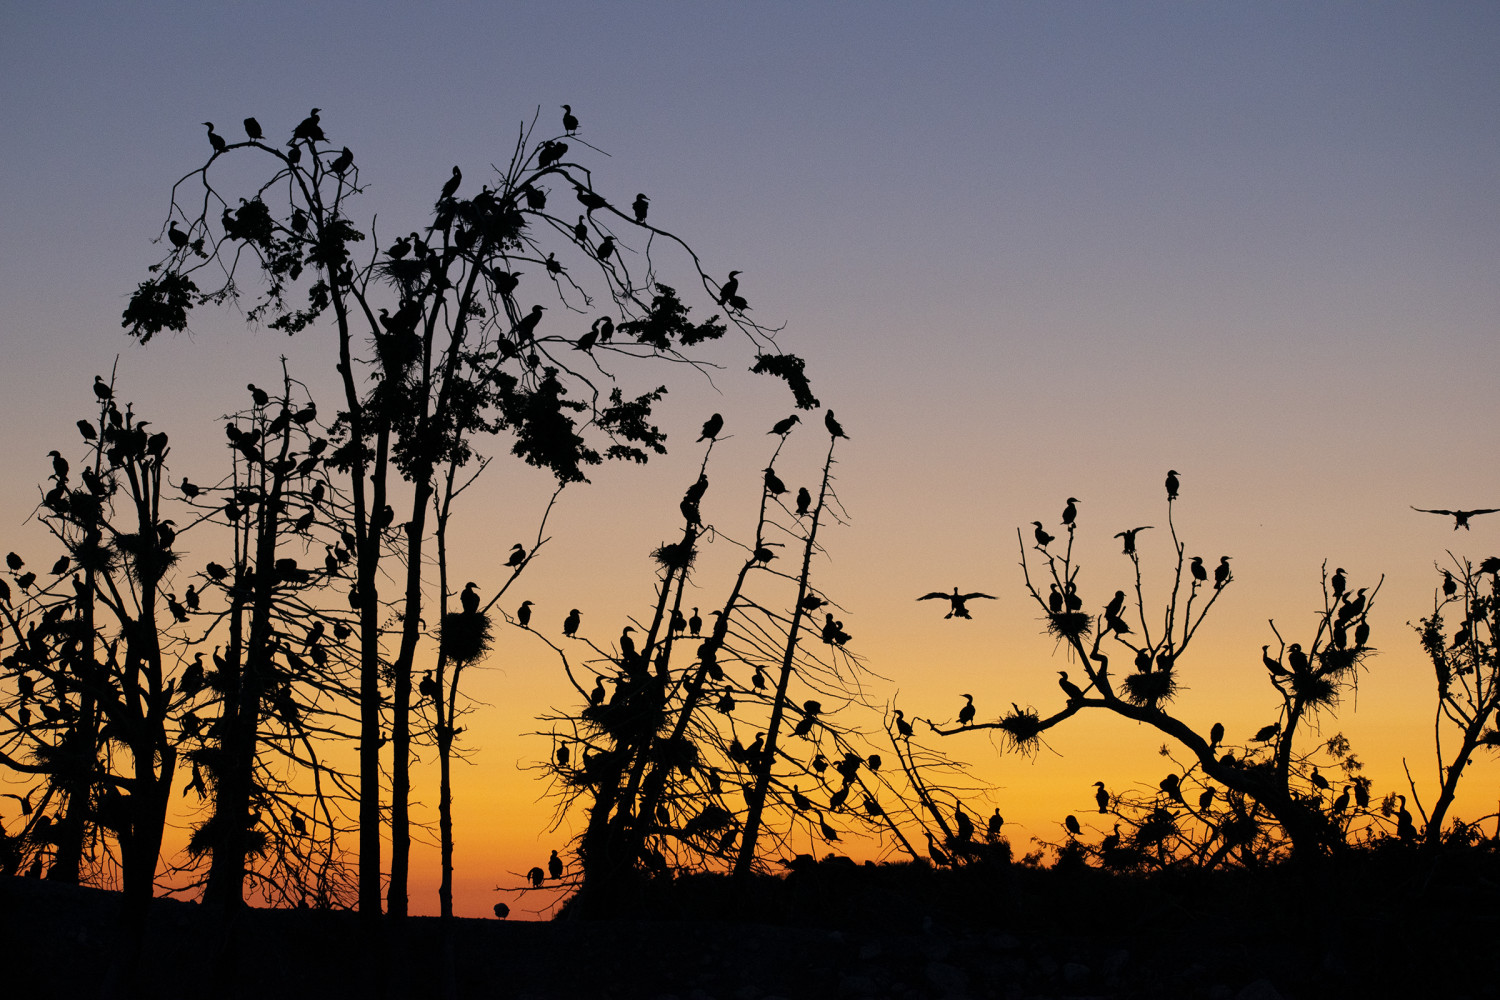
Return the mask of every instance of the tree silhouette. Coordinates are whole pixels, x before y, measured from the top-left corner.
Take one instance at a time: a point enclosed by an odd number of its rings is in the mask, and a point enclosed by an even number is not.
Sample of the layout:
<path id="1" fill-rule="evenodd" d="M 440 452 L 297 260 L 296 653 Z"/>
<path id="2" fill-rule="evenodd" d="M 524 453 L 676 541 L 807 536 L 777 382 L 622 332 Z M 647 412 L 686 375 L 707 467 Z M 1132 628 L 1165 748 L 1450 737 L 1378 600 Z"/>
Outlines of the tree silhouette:
<path id="1" fill-rule="evenodd" d="M 1213 605 L 1234 580 L 1226 557 L 1211 571 L 1198 556 L 1189 560 L 1172 518 L 1178 483 L 1175 471 L 1168 476 L 1167 525 L 1175 555 L 1175 572 L 1159 618 L 1146 616 L 1147 601 L 1136 534 L 1146 526 L 1121 531 L 1123 554 L 1132 562 L 1134 599 L 1119 588 L 1097 616 L 1084 610 L 1079 566 L 1072 557 L 1073 542 L 1079 522 L 1071 499 L 1063 515 L 1064 539 L 1058 539 L 1036 521 L 1030 547 L 1018 530 L 1023 575 L 1028 593 L 1042 610 L 1047 632 L 1066 645 L 1081 666 L 1082 676 L 1075 680 L 1058 671 L 1065 706 L 1047 717 L 1018 707 L 996 720 L 937 730 L 943 736 L 974 729 L 1002 729 L 1014 745 L 1029 746 L 1045 731 L 1086 709 L 1101 709 L 1151 726 L 1181 744 L 1190 754 L 1202 779 L 1255 802 L 1280 824 L 1296 853 L 1315 857 L 1343 845 L 1342 830 L 1314 800 L 1299 792 L 1301 758 L 1295 752 L 1297 730 L 1308 715 L 1335 708 L 1343 692 L 1355 686 L 1360 666 L 1371 653 L 1367 616 L 1381 585 L 1352 592 L 1341 569 L 1329 577 L 1324 566 L 1323 606 L 1310 642 L 1285 644 L 1272 621 L 1271 626 L 1282 646 L 1277 658 L 1263 650 L 1263 668 L 1280 701 L 1277 720 L 1258 731 L 1238 753 L 1225 752 L 1223 727 L 1215 724 L 1206 736 L 1168 711 L 1191 643 Z M 1131 668 L 1112 676 L 1105 640 L 1130 655 Z M 1035 553 L 1049 583 L 1044 597 L 1031 573 L 1031 553 Z"/>
<path id="2" fill-rule="evenodd" d="M 360 617 L 356 645 L 360 659 L 360 908 L 379 913 L 380 851 L 381 565 L 387 554 L 398 554 L 405 577 L 397 599 L 401 629 L 391 671 L 391 865 L 387 907 L 396 916 L 406 911 L 413 662 L 422 630 L 428 520 L 443 464 L 468 461 L 476 434 L 507 434 L 514 455 L 566 482 L 583 481 L 586 469 L 608 458 L 642 461 L 664 450 L 665 436 L 650 420 L 664 387 L 628 396 L 605 363 L 611 356 L 703 367 L 685 351 L 725 335 L 726 320 L 693 321 L 675 290 L 657 279 L 653 247 L 671 245 L 753 348 L 757 370 L 786 380 L 801 407 L 815 407 L 800 359 L 777 350 L 773 332 L 748 319 L 743 296 L 722 294 L 686 242 L 635 213 L 627 216 L 596 189 L 591 169 L 570 158 L 563 137 L 534 141 L 532 129 L 521 129 L 510 159 L 475 195 L 461 198 L 462 173 L 457 166 L 438 194 L 427 223 L 382 251 L 348 214 L 352 199 L 364 191 L 355 154 L 328 144 L 316 109 L 281 147 L 260 137 L 214 144 L 207 162 L 174 184 L 167 229 L 171 249 L 131 297 L 123 324 L 143 344 L 163 330 L 185 330 L 191 308 L 236 299 L 240 270 L 251 269 L 265 286 L 246 318 L 293 335 L 321 323 L 332 327 L 343 390 L 342 408 L 330 427 L 329 466 L 341 473 L 350 502 L 354 580 L 348 598 Z M 220 157 L 259 157 L 268 180 L 238 199 L 215 186 Z M 519 298 L 521 266 L 547 282 L 555 319 L 534 294 Z M 408 518 L 397 530 L 394 502 L 399 481 L 409 488 Z M 585 211 L 576 227 L 554 201 L 569 194 Z M 601 302 L 607 310 L 585 327 L 584 318 Z M 587 332 L 570 329 L 569 312 Z"/>

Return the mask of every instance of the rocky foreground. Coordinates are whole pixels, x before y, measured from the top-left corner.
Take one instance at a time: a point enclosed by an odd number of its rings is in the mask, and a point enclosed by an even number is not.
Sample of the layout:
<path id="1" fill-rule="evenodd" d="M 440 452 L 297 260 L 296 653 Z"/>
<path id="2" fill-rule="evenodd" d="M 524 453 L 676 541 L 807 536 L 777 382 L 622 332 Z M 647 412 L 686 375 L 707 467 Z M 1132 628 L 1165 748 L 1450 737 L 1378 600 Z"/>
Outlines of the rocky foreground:
<path id="1" fill-rule="evenodd" d="M 191 903 L 157 899 L 141 923 L 138 964 L 122 963 L 121 899 L 117 894 L 20 879 L 0 879 L 0 937 L 5 995 L 30 1000 L 116 996 L 246 998 L 599 998 L 603 1000 L 770 1000 L 774 998 L 1212 998 L 1216 1000 L 1405 996 L 1488 997 L 1500 995 L 1500 896 L 1492 858 L 1452 865 L 1365 863 L 1313 874 L 1265 872 L 1176 879 L 1123 879 L 1089 870 L 1065 873 L 1008 867 L 995 871 L 935 872 L 915 865 L 872 868 L 826 864 L 734 894 L 720 879 L 687 879 L 640 894 L 637 919 L 535 922 L 418 918 L 369 930 L 352 912 L 246 910 L 233 919 Z"/>

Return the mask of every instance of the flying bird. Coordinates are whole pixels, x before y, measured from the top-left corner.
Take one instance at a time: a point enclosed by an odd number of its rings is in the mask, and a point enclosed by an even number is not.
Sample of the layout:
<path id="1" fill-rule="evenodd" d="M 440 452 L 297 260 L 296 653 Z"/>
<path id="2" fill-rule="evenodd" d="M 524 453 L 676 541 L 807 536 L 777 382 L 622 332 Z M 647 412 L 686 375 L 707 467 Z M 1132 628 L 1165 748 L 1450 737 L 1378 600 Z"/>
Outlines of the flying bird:
<path id="1" fill-rule="evenodd" d="M 998 599 L 991 595 L 977 592 L 966 594 L 960 594 L 956 586 L 951 594 L 940 592 L 931 592 L 916 599 L 920 601 L 931 599 L 942 599 L 950 602 L 951 609 L 944 619 L 955 618 L 971 619 L 971 615 L 966 607 L 966 602 L 972 599 L 980 598 L 985 599 Z"/>
<path id="2" fill-rule="evenodd" d="M 1411 507 L 1415 511 L 1455 517 L 1454 531 L 1460 528 L 1470 531 L 1469 519 L 1474 516 L 1500 511 L 1500 508 L 1463 510 L 1427 509 Z"/>

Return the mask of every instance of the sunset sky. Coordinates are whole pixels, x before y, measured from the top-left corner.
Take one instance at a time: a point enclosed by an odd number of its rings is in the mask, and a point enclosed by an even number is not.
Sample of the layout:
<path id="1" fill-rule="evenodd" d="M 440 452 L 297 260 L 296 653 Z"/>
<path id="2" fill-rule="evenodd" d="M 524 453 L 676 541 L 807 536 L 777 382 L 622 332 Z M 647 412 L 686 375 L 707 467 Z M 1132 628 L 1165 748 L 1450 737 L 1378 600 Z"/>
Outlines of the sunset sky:
<path id="1" fill-rule="evenodd" d="M 231 310 L 200 310 L 188 334 L 137 345 L 119 327 L 127 296 L 156 259 L 172 182 L 207 159 L 204 120 L 235 142 L 247 114 L 280 136 L 317 105 L 333 145 L 349 145 L 370 188 L 353 213 L 388 236 L 414 229 L 455 163 L 475 189 L 539 109 L 546 135 L 571 103 L 598 177 L 617 201 L 648 192 L 653 220 L 689 239 L 713 276 L 736 268 L 754 316 L 807 361 L 816 393 L 849 431 L 835 474 L 850 523 L 829 532 L 818 582 L 838 602 L 882 701 L 947 722 L 969 692 L 990 718 L 1011 702 L 1060 708 L 1055 670 L 1068 668 L 1023 589 L 1015 530 L 1039 519 L 1054 532 L 1066 497 L 1078 497 L 1081 592 L 1101 602 L 1130 579 L 1114 532 L 1165 518 L 1164 472 L 1182 472 L 1176 523 L 1190 555 L 1232 556 L 1235 577 L 1183 666 L 1182 718 L 1245 737 L 1275 716 L 1276 699 L 1259 666 L 1260 646 L 1313 625 L 1324 561 L 1368 587 L 1384 573 L 1368 673 L 1322 735 L 1348 734 L 1381 794 L 1404 789 L 1403 756 L 1431 801 L 1434 683 L 1408 623 L 1431 611 L 1436 562 L 1500 554 L 1500 515 L 1476 518 L 1471 532 L 1409 507 L 1500 508 L 1496 383 L 1500 286 L 1500 7 L 1483 3 L 1189 4 L 1185 3 L 329 4 L 58 4 L 0 9 L 0 314 L 4 548 L 41 545 L 31 512 L 53 448 L 75 449 L 93 375 L 117 365 L 122 393 L 173 435 L 173 473 L 212 480 L 225 463 L 215 418 L 244 404 L 245 382 L 275 383 L 280 354 L 314 387 L 333 380 L 330 339 L 251 329 Z M 659 412 L 674 451 L 646 467 L 611 467 L 563 495 L 542 553 L 513 593 L 536 602 L 536 625 L 555 639 L 570 606 L 601 645 L 652 601 L 649 551 L 678 529 L 677 500 L 698 471 L 697 428 L 715 410 L 726 416 L 706 518 L 745 536 L 775 421 L 792 411 L 781 385 L 744 374 L 742 345 L 728 344 L 715 380 L 680 380 Z M 471 763 L 458 769 L 458 913 L 478 917 L 565 840 L 526 765 L 550 753 L 533 717 L 575 698 L 535 638 L 508 629 L 472 683 Z M 1007 756 L 979 733 L 943 741 L 993 792 L 1018 848 L 1089 806 L 1095 779 L 1119 788 L 1160 778 L 1160 733 L 1091 713 L 1052 732 L 1036 760 Z M 534 536 L 547 485 L 534 471 L 500 460 L 459 513 L 466 551 L 455 572 L 491 593 L 510 543 Z M 777 466 L 792 487 L 813 481 L 826 439 L 814 414 Z M 963 623 L 915 597 L 954 586 L 996 594 Z M 1499 769 L 1487 762 L 1468 777 L 1461 815 L 1494 813 Z M 413 912 L 436 912 L 436 850 L 414 854 Z M 1163 529 L 1141 535 L 1143 558 L 1160 576 L 1172 552 Z M 728 584 L 711 557 L 695 581 L 711 606 Z M 419 789 L 424 817 L 435 816 L 432 782 Z"/>

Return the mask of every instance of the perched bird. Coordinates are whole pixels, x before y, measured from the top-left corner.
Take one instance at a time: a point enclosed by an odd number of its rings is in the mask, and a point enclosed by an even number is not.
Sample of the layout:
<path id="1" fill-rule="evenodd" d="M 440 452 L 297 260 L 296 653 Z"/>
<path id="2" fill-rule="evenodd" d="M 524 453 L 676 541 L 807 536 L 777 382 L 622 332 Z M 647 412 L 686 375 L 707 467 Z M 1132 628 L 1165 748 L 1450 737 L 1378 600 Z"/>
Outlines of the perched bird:
<path id="1" fill-rule="evenodd" d="M 457 190 L 462 180 L 462 173 L 459 165 L 453 165 L 450 177 L 445 181 L 441 189 L 439 201 L 444 201 L 453 197 Z"/>
<path id="2" fill-rule="evenodd" d="M 1004 821 L 997 807 L 987 821 L 987 832 L 991 840 L 999 837 Z"/>
<path id="3" fill-rule="evenodd" d="M 722 415 L 718 413 L 714 413 L 704 424 L 702 428 L 702 432 L 698 441 L 708 440 L 712 440 L 716 441 L 718 435 L 722 430 L 724 421 Z"/>
<path id="4" fill-rule="evenodd" d="M 167 234 L 170 241 L 176 249 L 180 250 L 188 246 L 190 239 L 189 235 L 178 228 L 176 220 L 171 220 Z"/>
<path id="5" fill-rule="evenodd" d="M 96 374 L 92 388 L 96 398 L 102 402 L 109 401 L 112 397 L 112 390 L 110 386 L 103 381 L 102 376 Z"/>
<path id="6" fill-rule="evenodd" d="M 1180 484 L 1176 470 L 1169 470 L 1165 482 L 1168 500 L 1171 501 L 1178 498 Z"/>
<path id="7" fill-rule="evenodd" d="M 1083 699 L 1083 691 L 1074 683 L 1069 680 L 1066 671 L 1059 671 L 1059 685 L 1067 697 L 1069 704 Z"/>
<path id="8" fill-rule="evenodd" d="M 216 154 L 225 152 L 227 148 L 227 144 L 223 137 L 219 135 L 215 132 L 213 123 L 209 122 L 203 122 L 207 129 L 207 133 L 211 146 Z"/>
<path id="9" fill-rule="evenodd" d="M 774 496 L 779 496 L 787 492 L 787 488 L 775 473 L 772 467 L 767 467 L 764 471 L 764 483 L 766 491 Z"/>
<path id="10" fill-rule="evenodd" d="M 695 605 L 692 616 L 688 620 L 688 628 L 692 636 L 696 637 L 700 635 L 703 622 L 699 614 L 699 609 Z"/>
<path id="11" fill-rule="evenodd" d="M 726 282 L 721 286 L 718 304 L 722 307 L 727 305 L 731 299 L 737 295 L 739 284 L 737 276 L 741 272 L 737 270 L 730 271 Z"/>
<path id="12" fill-rule="evenodd" d="M 1231 578 L 1231 571 L 1229 565 L 1230 556 L 1222 556 L 1220 561 L 1214 572 L 1214 586 L 1216 590 L 1222 588 Z"/>
<path id="13" fill-rule="evenodd" d="M 565 133 L 570 136 L 574 134 L 579 126 L 578 119 L 573 115 L 570 105 L 561 105 L 565 113 L 563 117 L 563 125 Z"/>
<path id="14" fill-rule="evenodd" d="M 1331 814 L 1337 817 L 1342 816 L 1348 808 L 1350 800 L 1350 785 L 1344 785 L 1340 794 L 1333 802 L 1330 808 Z"/>
<path id="15" fill-rule="evenodd" d="M 531 308 L 530 312 L 519 320 L 511 331 L 516 338 L 517 343 L 522 343 L 534 340 L 535 330 L 542 317 L 542 313 L 547 307 L 537 304 Z"/>
<path id="16" fill-rule="evenodd" d="M 1285 676 L 1289 673 L 1281 664 L 1278 659 L 1270 657 L 1268 653 L 1268 645 L 1263 645 L 1263 664 L 1274 676 Z"/>
<path id="17" fill-rule="evenodd" d="M 579 610 L 575 608 L 571 609 L 563 624 L 563 634 L 567 637 L 571 637 L 575 635 L 580 625 L 581 617 Z"/>
<path id="18" fill-rule="evenodd" d="M 835 417 L 833 411 L 830 410 L 825 412 L 825 426 L 833 438 L 848 438 L 840 424 Z"/>
<path id="19" fill-rule="evenodd" d="M 1038 521 L 1032 521 L 1036 528 L 1034 535 L 1038 546 L 1044 549 L 1055 538 L 1043 529 L 1042 522 Z"/>
<path id="20" fill-rule="evenodd" d="M 1341 597 L 1346 591 L 1347 585 L 1347 581 L 1344 568 L 1336 568 L 1334 575 L 1329 580 L 1333 594 L 1336 598 Z"/>
<path id="21" fill-rule="evenodd" d="M 601 676 L 596 676 L 596 683 L 589 696 L 591 706 L 600 706 L 603 702 L 606 694 L 603 684 L 605 679 Z"/>
<path id="22" fill-rule="evenodd" d="M 1064 825 L 1069 834 L 1075 837 L 1081 835 L 1081 826 L 1076 816 L 1070 814 L 1065 817 Z"/>
<path id="23" fill-rule="evenodd" d="M 1274 740 L 1281 730 L 1281 725 L 1279 721 L 1263 727 L 1254 734 L 1251 741 L 1266 743 Z"/>
<path id="24" fill-rule="evenodd" d="M 621 652 L 621 661 L 628 661 L 634 658 L 636 653 L 636 648 L 635 643 L 629 634 L 636 630 L 630 626 L 626 626 L 623 630 L 619 640 L 619 645 Z"/>
<path id="25" fill-rule="evenodd" d="M 808 513 L 811 505 L 812 499 L 810 494 L 806 487 L 801 487 L 798 491 L 796 505 L 796 512 L 798 516 L 803 516 Z"/>
<path id="26" fill-rule="evenodd" d="M 794 425 L 800 421 L 799 415 L 795 414 L 776 422 L 768 433 L 776 435 L 786 435 Z"/>
<path id="27" fill-rule="evenodd" d="M 507 567 L 514 568 L 518 567 L 525 563 L 527 557 L 527 553 L 522 542 L 513 544 L 511 552 L 506 563 Z"/>
<path id="28" fill-rule="evenodd" d="M 460 595 L 460 601 L 463 612 L 472 615 L 479 611 L 480 599 L 476 589 L 477 584 L 471 581 L 465 585 Z"/>
<path id="29" fill-rule="evenodd" d="M 564 867 L 557 851 L 552 850 L 548 863 L 549 876 L 553 879 L 560 879 L 563 873 Z"/>
<path id="30" fill-rule="evenodd" d="M 1151 529 L 1154 526 L 1142 526 L 1135 528 L 1126 530 L 1116 534 L 1114 537 L 1123 539 L 1123 554 L 1128 556 L 1136 554 L 1136 536 L 1139 531 Z"/>
<path id="31" fill-rule="evenodd" d="M 313 142 L 325 141 L 326 137 L 319 123 L 320 109 L 312 108 L 310 114 L 294 130 L 292 138 L 294 142 L 301 140 L 305 140 Z"/>
<path id="32" fill-rule="evenodd" d="M 1108 812 L 1111 799 L 1103 781 L 1096 781 L 1094 784 L 1096 788 L 1095 797 L 1099 813 L 1103 814 Z"/>
<path id="33" fill-rule="evenodd" d="M 602 261 L 606 259 L 614 253 L 614 237 L 606 235 L 599 243 L 595 249 L 595 254 L 596 258 Z"/>
<path id="34" fill-rule="evenodd" d="M 531 616 L 532 601 L 526 599 L 519 607 L 516 615 L 519 625 L 524 628 L 529 628 L 529 624 Z"/>
<path id="35" fill-rule="evenodd" d="M 1074 526 L 1077 510 L 1076 505 L 1077 499 L 1069 496 L 1062 514 L 1061 524 L 1070 527 Z"/>
<path id="36" fill-rule="evenodd" d="M 419 693 L 430 700 L 437 701 L 440 696 L 440 690 L 437 681 L 433 678 L 431 670 L 425 672 L 423 677 L 418 686 Z"/>
<path id="37" fill-rule="evenodd" d="M 353 158 L 352 151 L 345 145 L 340 154 L 329 164 L 329 168 L 334 174 L 342 176 L 352 166 Z"/>
<path id="38" fill-rule="evenodd" d="M 1117 590 L 1114 596 L 1106 606 L 1104 610 L 1104 616 L 1108 619 L 1118 618 L 1123 608 L 1126 596 L 1124 590 Z"/>
<path id="39" fill-rule="evenodd" d="M 910 722 L 905 719 L 903 710 L 898 709 L 894 709 L 893 714 L 895 718 L 895 725 L 898 735 L 909 739 L 913 735 L 914 731 Z"/>
<path id="40" fill-rule="evenodd" d="M 1210 733 L 1210 740 L 1211 748 L 1216 747 L 1221 744 L 1225 734 L 1225 729 L 1222 723 L 1216 723 L 1212 727 Z"/>
<path id="41" fill-rule="evenodd" d="M 1456 595 L 1457 588 L 1457 584 L 1450 571 L 1444 570 L 1443 575 L 1442 591 L 1445 596 L 1450 598 Z"/>
<path id="42" fill-rule="evenodd" d="M 1416 508 L 1413 505 L 1412 510 L 1455 517 L 1454 531 L 1461 527 L 1470 531 L 1469 519 L 1474 516 L 1500 511 L 1500 508 L 1463 510 L 1428 509 Z"/>
<path id="43" fill-rule="evenodd" d="M 1310 666 L 1308 657 L 1299 643 L 1293 643 L 1288 646 L 1287 659 L 1294 675 L 1305 675 L 1309 672 Z"/>
<path id="44" fill-rule="evenodd" d="M 1196 556 L 1192 558 L 1190 565 L 1190 572 L 1193 579 L 1198 582 L 1206 582 L 1207 578 L 1207 573 L 1201 556 Z"/>
<path id="45" fill-rule="evenodd" d="M 243 120 L 243 127 L 249 139 L 253 141 L 260 140 L 263 136 L 263 132 L 261 127 L 257 120 L 253 117 L 248 117 Z"/>
<path id="46" fill-rule="evenodd" d="M 952 593 L 934 592 L 921 596 L 916 600 L 940 599 L 949 601 L 952 606 L 944 620 L 956 617 L 966 619 L 972 619 L 965 605 L 968 600 L 979 598 L 986 599 L 998 599 L 991 595 L 977 592 L 966 594 L 960 594 L 958 589 L 955 585 Z"/>
<path id="47" fill-rule="evenodd" d="M 643 193 L 638 193 L 632 205 L 632 209 L 637 223 L 644 223 L 646 219 L 649 209 L 649 198 Z"/>
<path id="48" fill-rule="evenodd" d="M 965 693 L 961 696 L 966 699 L 966 703 L 960 710 L 957 717 L 958 724 L 965 727 L 972 722 L 976 715 L 976 709 L 973 702 L 973 695 Z"/>

